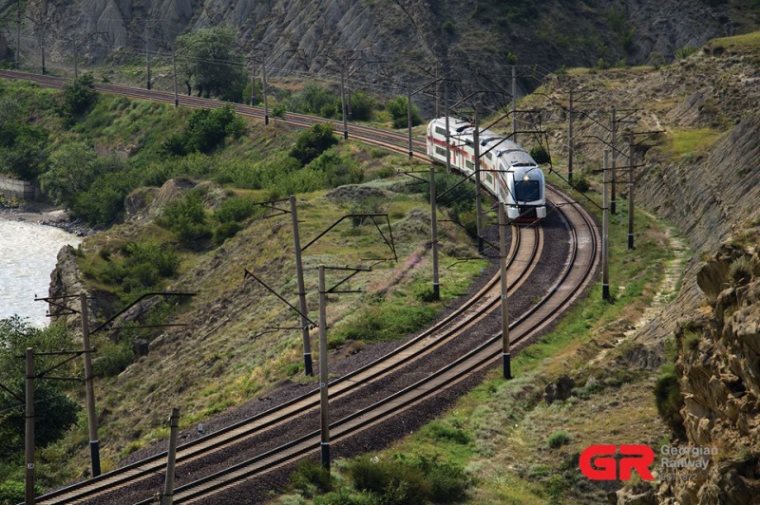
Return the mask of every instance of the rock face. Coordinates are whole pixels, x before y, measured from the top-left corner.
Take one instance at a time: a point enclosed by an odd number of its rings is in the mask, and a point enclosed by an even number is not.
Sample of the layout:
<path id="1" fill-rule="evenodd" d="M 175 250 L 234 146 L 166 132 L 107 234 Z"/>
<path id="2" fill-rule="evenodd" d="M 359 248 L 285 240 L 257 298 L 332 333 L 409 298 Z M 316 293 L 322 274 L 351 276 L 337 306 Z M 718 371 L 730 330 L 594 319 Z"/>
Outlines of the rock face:
<path id="1" fill-rule="evenodd" d="M 417 82 L 430 81 L 432 65 L 438 60 L 460 79 L 508 88 L 510 52 L 520 64 L 539 65 L 518 75 L 522 88 L 533 88 L 546 72 L 561 66 L 594 65 L 599 61 L 641 63 L 670 58 L 679 47 L 700 45 L 710 38 L 729 34 L 759 21 L 730 3 L 677 0 L 572 0 L 560 2 L 492 2 L 481 0 L 410 0 L 402 2 L 382 2 L 363 0 L 329 0 L 318 2 L 303 0 L 244 0 L 232 3 L 220 0 L 149 0 L 142 2 L 119 0 L 57 0 L 48 4 L 48 17 L 52 21 L 51 58 L 60 62 L 71 60 L 70 47 L 63 39 L 75 32 L 85 41 L 87 34 L 101 33 L 101 37 L 90 37 L 83 51 L 90 60 L 144 49 L 144 34 L 148 35 L 151 48 L 166 53 L 177 35 L 208 26 L 227 25 L 237 30 L 246 52 L 270 46 L 267 57 L 272 73 L 331 71 L 336 76 L 337 67 L 328 56 L 339 50 L 360 50 L 386 62 L 381 66 L 365 66 L 357 71 L 361 79 L 386 90 L 389 80 L 416 87 Z M 12 14 L 13 4 L 0 8 L 0 16 Z M 31 57 L 34 47 L 24 47 Z"/>
<path id="2" fill-rule="evenodd" d="M 727 244 L 701 269 L 699 284 L 712 301 L 705 316 L 691 322 L 676 334 L 679 357 L 677 365 L 685 405 L 681 410 L 689 445 L 720 448 L 716 460 L 708 469 L 691 469 L 676 473 L 669 490 L 681 505 L 697 505 L 717 503 L 752 503 L 760 494 L 760 257 L 757 250 L 760 234 L 755 230 L 743 245 Z"/>

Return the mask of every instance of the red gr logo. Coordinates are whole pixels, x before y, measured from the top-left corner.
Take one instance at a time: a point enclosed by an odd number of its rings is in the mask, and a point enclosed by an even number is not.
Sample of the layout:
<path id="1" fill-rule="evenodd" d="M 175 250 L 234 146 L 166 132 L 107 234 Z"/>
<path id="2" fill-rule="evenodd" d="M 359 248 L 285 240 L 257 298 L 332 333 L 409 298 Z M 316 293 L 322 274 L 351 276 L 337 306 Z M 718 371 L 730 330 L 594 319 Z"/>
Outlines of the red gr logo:
<path id="1" fill-rule="evenodd" d="M 579 465 L 582 473 L 591 480 L 629 480 L 634 468 L 643 480 L 653 480 L 650 468 L 655 459 L 655 453 L 649 446 L 640 444 L 634 445 L 620 445 L 618 454 L 616 445 L 593 445 L 588 447 L 580 454 Z"/>

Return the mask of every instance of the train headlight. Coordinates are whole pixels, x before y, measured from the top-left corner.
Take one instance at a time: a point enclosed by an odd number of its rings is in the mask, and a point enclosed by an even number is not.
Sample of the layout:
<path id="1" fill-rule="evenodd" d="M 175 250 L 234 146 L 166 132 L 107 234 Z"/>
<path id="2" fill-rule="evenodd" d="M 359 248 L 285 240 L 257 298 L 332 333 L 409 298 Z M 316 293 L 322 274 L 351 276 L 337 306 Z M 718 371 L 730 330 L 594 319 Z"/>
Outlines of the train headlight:
<path id="1" fill-rule="evenodd" d="M 526 173 L 523 177 L 523 181 L 527 181 L 526 182 L 530 180 L 529 176 Z"/>

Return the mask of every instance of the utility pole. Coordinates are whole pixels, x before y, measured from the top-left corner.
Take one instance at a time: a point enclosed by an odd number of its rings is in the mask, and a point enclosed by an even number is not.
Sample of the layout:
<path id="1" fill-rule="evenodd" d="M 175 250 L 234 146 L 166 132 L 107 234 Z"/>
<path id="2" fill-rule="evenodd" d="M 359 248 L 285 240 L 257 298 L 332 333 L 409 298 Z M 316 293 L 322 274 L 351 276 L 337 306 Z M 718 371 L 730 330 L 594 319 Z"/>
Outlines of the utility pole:
<path id="1" fill-rule="evenodd" d="M 444 103 L 445 123 L 446 155 L 446 166 L 447 174 L 451 174 L 451 153 L 450 130 L 449 118 L 450 114 L 449 106 L 448 93 L 448 80 L 444 80 Z"/>
<path id="2" fill-rule="evenodd" d="M 603 218 L 602 241 L 602 266 L 603 270 L 602 289 L 603 300 L 608 302 L 611 301 L 609 286 L 609 205 L 608 182 L 609 160 L 610 151 L 605 149 L 604 153 L 603 176 Z"/>
<path id="3" fill-rule="evenodd" d="M 148 19 L 146 19 L 144 31 L 145 45 L 145 53 L 147 76 L 147 89 L 151 91 L 151 64 L 149 48 L 149 34 Z"/>
<path id="4" fill-rule="evenodd" d="M 439 117 L 440 93 L 440 89 L 439 72 L 440 62 L 437 61 L 435 67 L 435 72 L 434 77 L 436 82 L 435 95 L 435 107 L 434 114 L 436 118 Z"/>
<path id="5" fill-rule="evenodd" d="M 507 223 L 506 214 L 503 203 L 498 202 L 499 238 L 500 262 L 501 303 L 502 319 L 502 351 L 503 377 L 508 380 L 512 378 L 511 371 L 510 343 L 509 330 L 508 307 L 508 292 L 507 271 L 506 267 L 507 259 L 506 230 Z"/>
<path id="6" fill-rule="evenodd" d="M 25 354 L 25 421 L 25 505 L 33 505 L 35 502 L 35 483 L 34 462 L 35 440 L 34 382 L 35 377 L 34 364 L 34 353 L 33 348 L 27 348 Z"/>
<path id="7" fill-rule="evenodd" d="M 173 76 L 174 98 L 174 103 L 175 107 L 179 107 L 178 83 L 177 67 L 176 60 L 176 48 L 174 44 L 172 44 L 172 54 Z"/>
<path id="8" fill-rule="evenodd" d="M 93 477 L 101 475 L 97 419 L 95 405 L 94 386 L 91 357 L 89 319 L 87 297 L 85 292 L 80 292 L 80 305 L 82 332 L 85 388 L 86 398 L 86 405 L 88 420 L 88 431 L 90 447 L 92 470 Z"/>
<path id="9" fill-rule="evenodd" d="M 306 297 L 299 230 L 299 225 L 297 213 L 297 204 L 295 196 L 291 195 L 289 199 L 293 229 L 294 245 L 299 303 L 300 318 L 304 352 L 304 359 L 305 375 L 312 376 L 313 372 L 310 337 L 309 332 L 308 309 Z"/>
<path id="10" fill-rule="evenodd" d="M 262 60 L 262 84 L 263 98 L 265 111 L 265 115 L 264 117 L 265 121 L 265 125 L 269 125 L 269 113 L 267 91 L 267 87 L 266 64 L 266 56 Z"/>
<path id="11" fill-rule="evenodd" d="M 345 85 L 345 59 L 344 63 L 341 67 L 340 81 L 341 87 L 340 93 L 341 95 L 342 118 L 343 126 L 343 135 L 344 139 L 348 139 L 347 114 L 346 104 Z"/>
<path id="12" fill-rule="evenodd" d="M 79 46 L 78 42 L 75 37 L 73 41 L 74 49 L 74 65 L 75 79 L 78 79 L 79 74 L 78 73 L 78 58 Z"/>
<path id="13" fill-rule="evenodd" d="M 568 183 L 572 186 L 573 173 L 574 151 L 573 128 L 573 99 L 574 90 L 571 83 L 569 91 L 568 125 L 567 135 L 568 139 Z"/>
<path id="14" fill-rule="evenodd" d="M 169 446 L 167 456 L 167 463 L 164 489 L 161 495 L 160 505 L 172 505 L 173 501 L 173 496 L 175 476 L 175 468 L 178 430 L 179 422 L 179 408 L 173 408 L 169 419 L 170 433 Z"/>
<path id="15" fill-rule="evenodd" d="M 255 101 L 255 66 L 253 61 L 252 59 L 251 66 L 251 89 L 250 106 L 254 106 L 256 102 Z"/>
<path id="16" fill-rule="evenodd" d="M 436 186 L 434 165 L 430 163 L 430 193 L 431 215 L 431 247 L 433 263 L 433 298 L 436 300 L 440 300 L 439 266 L 438 251 L 437 213 L 436 200 Z"/>
<path id="17" fill-rule="evenodd" d="M 517 91 L 516 70 L 516 66 L 512 64 L 511 69 L 511 82 L 512 104 L 511 102 L 512 110 L 511 116 L 512 124 L 512 140 L 517 143 L 516 109 Z"/>
<path id="18" fill-rule="evenodd" d="M 328 388 L 328 375 L 327 342 L 326 333 L 327 329 L 326 320 L 326 304 L 325 267 L 322 265 L 319 266 L 319 336 L 320 340 L 319 344 L 320 378 L 319 384 L 320 388 L 320 408 L 321 436 L 320 449 L 322 466 L 329 471 L 330 467 L 329 417 Z"/>
<path id="19" fill-rule="evenodd" d="M 15 62 L 15 68 L 18 70 L 20 67 L 20 44 L 21 22 L 21 1 L 17 0 L 17 14 L 16 39 Z"/>
<path id="20" fill-rule="evenodd" d="M 611 121 L 612 119 L 611 128 L 611 198 L 610 211 L 612 215 L 616 214 L 616 168 L 617 148 L 616 141 L 617 119 L 617 110 L 613 105 L 611 113 Z"/>
<path id="21" fill-rule="evenodd" d="M 408 133 L 408 156 L 411 158 L 413 155 L 412 129 L 412 95 L 408 93 L 407 100 L 407 111 Z"/>
<path id="22" fill-rule="evenodd" d="M 482 235 L 482 213 L 481 192 L 480 163 L 480 151 L 479 147 L 480 143 L 479 136 L 479 121 L 477 109 L 475 107 L 474 118 L 473 147 L 474 151 L 474 164 L 476 192 L 476 220 L 477 240 L 478 250 L 481 255 L 484 251 L 484 243 Z"/>
<path id="23" fill-rule="evenodd" d="M 634 198 L 634 137 L 632 131 L 628 137 L 629 150 L 628 151 L 628 232 L 628 250 L 634 250 L 634 211 L 635 209 Z"/>

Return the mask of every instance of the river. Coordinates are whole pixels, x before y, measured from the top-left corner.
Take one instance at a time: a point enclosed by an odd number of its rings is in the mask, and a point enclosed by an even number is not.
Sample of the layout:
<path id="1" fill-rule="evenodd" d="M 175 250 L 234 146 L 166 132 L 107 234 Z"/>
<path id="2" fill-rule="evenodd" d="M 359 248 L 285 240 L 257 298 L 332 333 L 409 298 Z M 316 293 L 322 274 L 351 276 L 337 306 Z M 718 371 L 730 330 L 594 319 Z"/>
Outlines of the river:
<path id="1" fill-rule="evenodd" d="M 40 302 L 34 302 L 34 295 L 47 296 L 51 273 L 55 266 L 57 254 L 61 247 L 68 244 L 76 246 L 81 242 L 80 238 L 59 228 L 29 222 L 10 220 L 8 216 L 0 215 L 0 319 L 16 314 L 25 318 L 32 324 L 39 327 L 46 325 L 48 321 L 45 316 L 47 304 Z"/>

